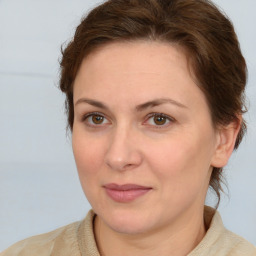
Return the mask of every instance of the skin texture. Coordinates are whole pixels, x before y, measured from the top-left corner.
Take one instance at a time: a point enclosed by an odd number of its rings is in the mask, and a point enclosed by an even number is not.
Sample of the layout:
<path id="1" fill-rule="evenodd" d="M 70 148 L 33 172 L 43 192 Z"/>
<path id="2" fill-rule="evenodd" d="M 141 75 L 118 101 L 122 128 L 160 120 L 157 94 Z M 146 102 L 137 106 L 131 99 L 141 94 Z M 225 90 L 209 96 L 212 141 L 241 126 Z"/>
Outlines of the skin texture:
<path id="1" fill-rule="evenodd" d="M 86 196 L 97 216 L 95 223 L 95 233 L 98 246 L 103 255 L 171 255 L 186 255 L 200 242 L 205 233 L 203 218 L 203 208 L 213 166 L 220 167 L 226 164 L 232 151 L 239 126 L 232 125 L 218 129 L 213 128 L 210 112 L 204 95 L 191 76 L 184 52 L 179 47 L 157 42 L 137 41 L 138 42 L 113 43 L 102 47 L 85 58 L 81 65 L 74 84 L 74 108 L 75 114 L 72 138 L 73 150 L 82 187 Z M 104 187 L 108 183 L 142 185 L 150 188 L 149 192 L 129 202 L 117 202 L 108 196 Z M 157 99 L 173 100 L 159 104 L 149 104 L 143 108 L 138 106 Z M 160 121 L 150 115 L 153 113 L 164 114 Z M 90 100 L 100 102 L 96 104 Z"/>

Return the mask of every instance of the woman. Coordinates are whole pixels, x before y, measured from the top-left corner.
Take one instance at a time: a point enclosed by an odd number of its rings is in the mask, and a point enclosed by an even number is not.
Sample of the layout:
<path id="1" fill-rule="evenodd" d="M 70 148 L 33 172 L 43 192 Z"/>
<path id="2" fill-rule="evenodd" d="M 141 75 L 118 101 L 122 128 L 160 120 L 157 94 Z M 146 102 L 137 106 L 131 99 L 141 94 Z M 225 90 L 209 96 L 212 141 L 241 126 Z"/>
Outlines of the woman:
<path id="1" fill-rule="evenodd" d="M 65 93 L 68 125 L 72 133 L 72 146 L 82 187 L 93 209 L 84 220 L 45 234 L 22 241 L 6 250 L 2 255 L 142 255 L 256 255 L 255 247 L 240 237 L 225 229 L 217 211 L 203 205 L 209 185 L 213 188 L 220 200 L 222 168 L 226 165 L 233 150 L 239 146 L 246 128 L 242 115 L 244 111 L 243 95 L 246 82 L 246 66 L 233 27 L 230 22 L 211 2 L 202 0 L 110 0 L 92 10 L 77 28 L 74 38 L 62 53 L 60 88 Z"/>

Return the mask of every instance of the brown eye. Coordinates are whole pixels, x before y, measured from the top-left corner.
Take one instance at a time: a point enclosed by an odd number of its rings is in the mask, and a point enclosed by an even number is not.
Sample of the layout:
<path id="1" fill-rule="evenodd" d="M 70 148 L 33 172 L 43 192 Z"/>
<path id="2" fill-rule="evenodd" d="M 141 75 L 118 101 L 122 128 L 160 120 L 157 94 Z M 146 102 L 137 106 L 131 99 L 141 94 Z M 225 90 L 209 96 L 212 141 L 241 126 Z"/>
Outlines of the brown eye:
<path id="1" fill-rule="evenodd" d="M 150 125 L 152 127 L 159 128 L 163 128 L 167 127 L 176 120 L 173 119 L 173 118 L 165 114 L 161 113 L 151 113 L 148 118 L 146 122 L 146 124 Z"/>
<path id="2" fill-rule="evenodd" d="M 95 112 L 93 113 L 89 113 L 85 115 L 82 119 L 82 122 L 87 126 L 93 128 L 102 128 L 107 126 L 105 125 L 109 125 L 112 123 L 104 116 L 106 115 L 99 113 Z"/>
<path id="3" fill-rule="evenodd" d="M 93 123 L 96 124 L 102 124 L 104 120 L 104 117 L 99 115 L 92 115 L 92 117 L 91 118 Z"/>
<path id="4" fill-rule="evenodd" d="M 154 117 L 154 123 L 157 125 L 164 125 L 166 123 L 167 119 L 166 117 L 158 115 L 157 115 L 155 116 Z"/>

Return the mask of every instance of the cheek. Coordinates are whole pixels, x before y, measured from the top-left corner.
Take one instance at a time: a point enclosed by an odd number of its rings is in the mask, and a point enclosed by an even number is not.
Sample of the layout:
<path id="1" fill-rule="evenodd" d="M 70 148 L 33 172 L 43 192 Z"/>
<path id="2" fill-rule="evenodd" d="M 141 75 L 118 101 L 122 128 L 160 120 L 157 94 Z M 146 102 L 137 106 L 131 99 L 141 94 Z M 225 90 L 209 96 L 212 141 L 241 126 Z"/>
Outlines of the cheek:
<path id="1" fill-rule="evenodd" d="M 188 170 L 184 167 L 195 165 L 196 161 L 196 157 L 197 147 L 192 141 L 188 142 L 184 137 L 182 138 L 174 138 L 164 142 L 157 142 L 153 147 L 152 145 L 147 147 L 149 149 L 147 153 L 148 157 L 146 157 L 150 162 L 153 167 L 158 170 L 159 174 L 164 176 L 167 175 L 174 176 L 181 175 L 185 172 L 188 173 Z"/>
<path id="2" fill-rule="evenodd" d="M 210 164 L 211 150 L 207 144 L 209 144 L 206 139 L 198 136 L 194 132 L 192 137 L 189 133 L 182 133 L 182 135 L 173 137 L 166 142 L 158 143 L 153 147 L 147 147 L 152 149 L 148 154 L 147 160 L 149 159 L 151 167 L 161 183 L 166 184 L 161 188 L 169 190 L 167 194 L 171 192 L 179 194 L 178 198 L 183 195 L 190 193 L 192 194 L 197 192 L 208 184 L 208 176 Z"/>
<path id="3" fill-rule="evenodd" d="M 88 136 L 82 136 L 84 135 L 78 136 L 82 133 L 79 133 L 74 130 L 73 132 L 72 139 L 72 144 L 74 156 L 80 178 L 81 179 L 84 177 L 95 176 L 95 175 L 99 169 L 99 168 L 102 164 L 103 158 L 103 144 L 104 144 L 101 140 Z"/>
<path id="4" fill-rule="evenodd" d="M 95 207 L 95 201 L 99 205 L 95 208 L 99 207 L 101 200 L 99 200 L 101 195 L 98 190 L 101 172 L 100 171 L 103 163 L 103 144 L 101 140 L 96 139 L 91 136 L 85 136 L 81 133 L 77 133 L 74 129 L 73 131 L 72 140 L 72 144 L 74 156 L 81 185 L 85 195 L 92 206 Z M 95 200 L 96 197 L 98 200 Z"/>

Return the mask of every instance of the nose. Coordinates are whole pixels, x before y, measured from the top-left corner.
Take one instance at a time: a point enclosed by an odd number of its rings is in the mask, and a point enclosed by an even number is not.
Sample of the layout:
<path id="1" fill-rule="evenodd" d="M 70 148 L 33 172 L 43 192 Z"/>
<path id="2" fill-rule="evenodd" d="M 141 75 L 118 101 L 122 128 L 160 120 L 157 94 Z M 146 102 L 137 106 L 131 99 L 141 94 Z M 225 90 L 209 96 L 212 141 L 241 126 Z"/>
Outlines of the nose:
<path id="1" fill-rule="evenodd" d="M 105 162 L 112 170 L 121 171 L 129 170 L 133 169 L 137 167 L 141 164 L 142 160 L 142 151 L 141 153 L 138 141 L 138 135 L 134 130 L 127 128 L 115 128 L 115 130 L 110 138 L 109 145 L 107 151 L 105 155 Z"/>

